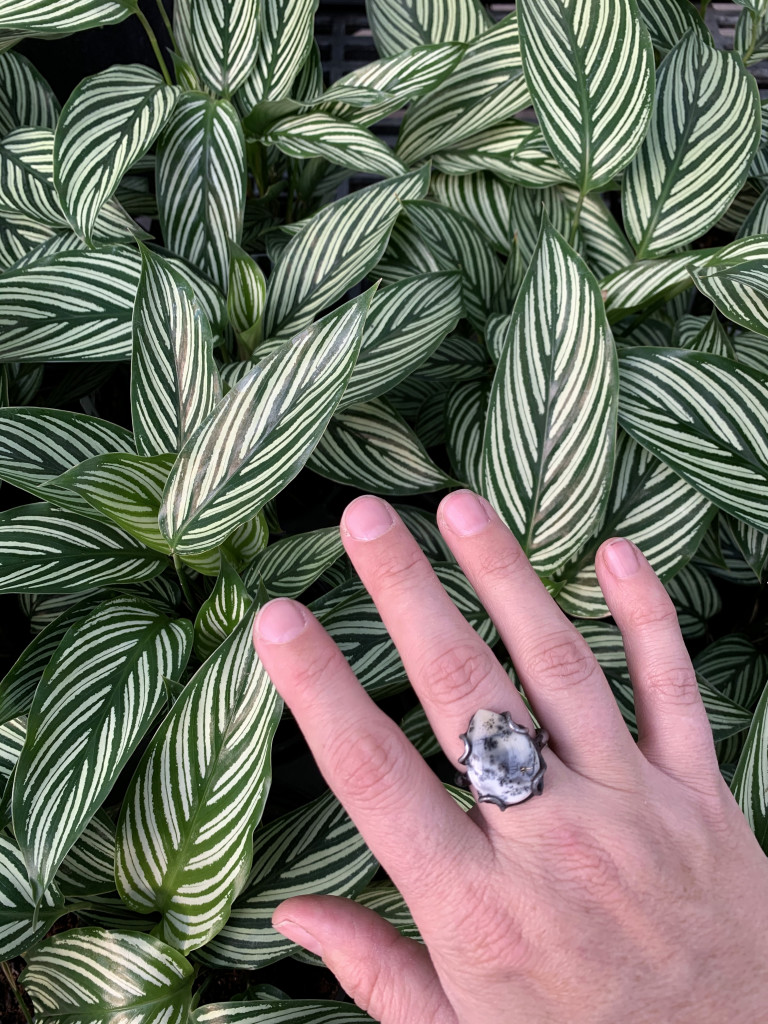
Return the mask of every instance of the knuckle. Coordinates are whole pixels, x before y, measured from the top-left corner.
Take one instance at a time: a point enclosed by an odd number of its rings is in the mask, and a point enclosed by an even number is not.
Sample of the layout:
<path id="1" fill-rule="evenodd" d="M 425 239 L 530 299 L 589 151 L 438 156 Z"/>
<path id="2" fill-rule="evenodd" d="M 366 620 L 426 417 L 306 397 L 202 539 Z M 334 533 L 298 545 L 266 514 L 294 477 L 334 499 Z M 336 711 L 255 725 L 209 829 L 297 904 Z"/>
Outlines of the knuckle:
<path id="1" fill-rule="evenodd" d="M 352 799 L 360 807 L 376 807 L 379 812 L 386 812 L 392 802 L 400 801 L 402 789 L 408 782 L 401 777 L 400 766 L 403 762 L 401 745 L 397 741 L 394 731 L 384 727 L 375 732 L 367 730 L 343 740 L 330 754 L 330 778 L 343 796 L 341 800 Z"/>
<path id="2" fill-rule="evenodd" d="M 538 836 L 542 864 L 558 863 L 558 885 L 563 888 L 564 897 L 578 906 L 588 903 L 611 905 L 622 899 L 625 891 L 625 881 L 616 859 L 611 851 L 616 844 L 610 844 L 578 824 L 567 822 L 553 825 Z"/>
<path id="3" fill-rule="evenodd" d="M 420 673 L 425 680 L 433 697 L 440 703 L 446 706 L 465 703 L 467 699 L 475 695 L 480 687 L 492 677 L 497 664 L 491 652 L 479 643 L 463 642 L 455 646 L 447 648 L 436 655 L 425 660 Z"/>
<path id="4" fill-rule="evenodd" d="M 497 546 L 489 546 L 476 554 L 476 577 L 492 587 L 509 583 L 510 578 L 526 568 L 527 562 L 521 547 L 515 543 L 504 543 Z"/>
<path id="5" fill-rule="evenodd" d="M 638 602 L 632 605 L 627 614 L 629 628 L 640 630 L 656 627 L 660 627 L 663 629 L 678 628 L 678 620 L 676 611 L 670 599 L 660 599 L 648 603 Z"/>
<path id="6" fill-rule="evenodd" d="M 498 977 L 500 971 L 509 970 L 523 972 L 535 962 L 536 955 L 529 929 L 523 927 L 523 918 L 513 912 L 506 899 L 506 894 L 502 885 L 496 890 L 485 882 L 468 885 L 464 900 L 453 920 L 452 945 L 454 955 L 462 969 L 469 967 L 476 976 L 488 975 Z"/>
<path id="7" fill-rule="evenodd" d="M 559 633 L 551 638 L 539 641 L 536 648 L 527 653 L 526 664 L 531 675 L 552 689 L 569 688 L 587 682 L 596 673 L 596 663 L 587 643 L 579 637 Z"/>
<path id="8" fill-rule="evenodd" d="M 422 587 L 432 572 L 422 552 L 414 545 L 408 550 L 404 551 L 398 547 L 391 551 L 383 551 L 377 554 L 377 561 L 375 571 L 375 587 L 380 594 L 395 590 L 407 590 Z"/>
<path id="9" fill-rule="evenodd" d="M 670 707 L 689 708 L 700 703 L 701 698 L 695 673 L 691 666 L 653 666 L 645 674 L 643 680 L 643 687 L 654 702 L 658 702 Z"/>
<path id="10" fill-rule="evenodd" d="M 320 683 L 323 679 L 337 675 L 340 667 L 339 662 L 342 657 L 338 650 L 321 643 L 314 643 L 301 652 L 301 657 L 292 668 L 291 675 L 291 688 L 296 697 L 303 704 L 310 704 L 315 702 L 320 688 Z"/>

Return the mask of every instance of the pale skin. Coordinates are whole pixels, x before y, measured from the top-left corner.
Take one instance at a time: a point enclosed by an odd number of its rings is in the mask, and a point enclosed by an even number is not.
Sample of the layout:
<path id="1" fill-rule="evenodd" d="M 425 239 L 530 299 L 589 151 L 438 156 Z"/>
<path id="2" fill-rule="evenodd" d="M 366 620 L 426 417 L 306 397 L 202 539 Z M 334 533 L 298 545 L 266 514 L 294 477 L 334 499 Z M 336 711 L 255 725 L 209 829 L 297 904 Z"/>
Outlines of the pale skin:
<path id="1" fill-rule="evenodd" d="M 503 811 L 485 802 L 463 813 L 393 721 L 367 696 L 333 641 L 302 604 L 282 599 L 267 603 L 256 618 L 253 637 L 258 654 L 301 728 L 325 778 L 404 897 L 425 943 L 404 938 L 382 918 L 351 900 L 324 896 L 294 897 L 277 907 L 272 922 L 281 933 L 320 955 L 356 1003 L 382 1024 L 717 1024 L 726 1019 L 753 1022 L 765 1019 L 768 990 L 768 863 L 718 769 L 710 728 L 671 600 L 638 548 L 619 538 L 603 543 L 595 559 L 599 583 L 624 640 L 635 696 L 639 741 L 634 741 L 592 652 L 538 579 L 513 536 L 487 502 L 466 490 L 445 497 L 437 512 L 441 533 L 492 618 L 509 652 L 537 718 L 549 733 L 543 793 Z M 375 602 L 446 756 L 455 764 L 464 747 L 459 737 L 478 708 L 510 712 L 514 721 L 535 728 L 522 699 L 496 658 L 450 601 L 411 534 L 386 501 L 366 495 L 347 506 L 340 527 L 346 551 Z"/>

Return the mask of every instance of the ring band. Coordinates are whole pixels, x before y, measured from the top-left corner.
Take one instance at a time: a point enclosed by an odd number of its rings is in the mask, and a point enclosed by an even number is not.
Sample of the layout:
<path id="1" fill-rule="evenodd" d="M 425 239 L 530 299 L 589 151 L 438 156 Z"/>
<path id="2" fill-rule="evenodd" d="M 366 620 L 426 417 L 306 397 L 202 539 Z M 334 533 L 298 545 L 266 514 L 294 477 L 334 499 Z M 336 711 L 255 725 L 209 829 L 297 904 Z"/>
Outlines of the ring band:
<path id="1" fill-rule="evenodd" d="M 509 712 L 498 713 L 481 708 L 472 716 L 466 732 L 460 736 L 466 747 L 458 762 L 467 767 L 466 775 L 459 773 L 458 782 L 466 788 L 473 787 L 478 801 L 492 803 L 503 809 L 542 793 L 544 772 L 547 768 L 540 751 L 548 741 L 548 732 L 538 728 L 532 738 L 526 727 L 514 722 Z"/>

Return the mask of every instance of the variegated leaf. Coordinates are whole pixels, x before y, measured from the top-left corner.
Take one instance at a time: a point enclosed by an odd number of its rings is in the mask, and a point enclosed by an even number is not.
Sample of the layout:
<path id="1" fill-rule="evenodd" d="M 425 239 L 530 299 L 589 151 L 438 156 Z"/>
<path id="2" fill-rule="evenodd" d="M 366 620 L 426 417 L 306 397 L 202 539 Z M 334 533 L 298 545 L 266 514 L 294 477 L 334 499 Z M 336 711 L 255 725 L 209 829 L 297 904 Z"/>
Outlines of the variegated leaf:
<path id="1" fill-rule="evenodd" d="M 238 107 L 244 115 L 257 103 L 265 101 L 275 101 L 288 97 L 295 79 L 311 50 L 313 39 L 314 16 L 318 5 L 318 0 L 259 0 L 260 36 L 257 52 L 256 63 L 238 91 L 237 98 Z"/>
<path id="2" fill-rule="evenodd" d="M 692 638 L 702 636 L 706 633 L 708 620 L 718 613 L 721 607 L 721 599 L 709 575 L 704 572 L 694 564 L 688 564 L 671 579 L 666 582 L 666 588 L 675 606 L 681 631 L 684 637 Z"/>
<path id="3" fill-rule="evenodd" d="M 246 186 L 245 143 L 239 118 L 231 103 L 199 93 L 187 92 L 180 97 L 159 140 L 157 150 L 157 182 L 159 219 L 166 245 L 174 252 L 198 266 L 223 292 L 227 289 L 229 268 L 229 242 L 239 243 L 242 235 Z"/>
<path id="4" fill-rule="evenodd" d="M 221 399 L 221 382 L 213 354 L 211 327 L 191 287 L 182 274 L 160 257 L 142 247 L 142 269 L 133 316 L 133 354 L 131 380 L 132 423 L 139 455 L 152 456 L 180 450 Z"/>
<path id="5" fill-rule="evenodd" d="M 347 289 L 360 282 L 382 256 L 393 225 L 401 209 L 401 201 L 420 198 L 428 188 L 428 168 L 401 177 L 389 179 L 360 190 L 327 206 L 309 220 L 284 249 L 269 279 L 265 320 L 266 337 L 287 338 L 311 322 L 315 315 L 343 295 Z"/>
<path id="6" fill-rule="evenodd" d="M 710 249 L 685 252 L 653 260 L 638 261 L 604 278 L 599 282 L 610 324 L 622 319 L 629 313 L 650 304 L 659 305 L 673 298 L 689 287 L 696 268 L 717 250 Z"/>
<path id="7" fill-rule="evenodd" d="M 251 863 L 251 834 L 261 815 L 271 780 L 271 744 L 283 705 L 255 653 L 251 637 L 253 608 L 203 665 L 183 691 L 149 745 L 129 785 L 118 822 L 116 876 L 119 894 L 131 909 L 144 913 L 159 911 L 163 914 L 159 932 L 170 944 L 184 952 L 204 946 L 222 929 Z"/>
<path id="8" fill-rule="evenodd" d="M 384 399 L 380 398 L 336 412 L 308 459 L 307 466 L 315 472 L 345 485 L 380 494 L 403 494 L 422 493 L 449 487 L 453 481 L 430 458 L 417 435 Z"/>
<path id="9" fill-rule="evenodd" d="M 711 300 L 728 319 L 762 335 L 768 335 L 768 234 L 740 239 L 716 251 L 707 260 L 698 262 L 691 270 L 691 275 L 698 289 Z"/>
<path id="10" fill-rule="evenodd" d="M 712 40 L 703 18 L 699 14 L 695 6 L 687 0 L 636 0 L 640 15 L 649 32 L 655 50 L 662 54 L 666 54 L 671 49 L 692 29 L 695 35 L 711 44 Z"/>
<path id="11" fill-rule="evenodd" d="M 266 299 L 266 280 L 257 262 L 235 243 L 229 243 L 230 255 L 229 278 L 227 297 L 227 309 L 231 326 L 238 333 L 238 351 L 242 358 L 249 358 L 256 344 L 261 340 L 262 322 Z"/>
<path id="12" fill-rule="evenodd" d="M 467 137 L 456 144 L 455 148 L 440 150 L 434 154 L 433 162 L 435 169 L 448 174 L 463 175 L 481 171 L 489 171 L 504 181 L 536 188 L 570 181 L 567 175 L 553 157 L 538 126 L 521 120 L 511 120 Z"/>
<path id="13" fill-rule="evenodd" d="M 757 703 L 768 679 L 768 657 L 744 636 L 734 633 L 719 638 L 694 657 L 694 667 L 712 686 L 740 705 L 751 710 Z"/>
<path id="14" fill-rule="evenodd" d="M 399 725 L 406 737 L 421 755 L 425 758 L 439 754 L 442 748 L 433 731 L 422 706 L 418 705 L 404 715 Z"/>
<path id="15" fill-rule="evenodd" d="M 283 538 L 265 549 L 248 567 L 243 574 L 243 582 L 249 591 L 262 580 L 271 598 L 280 597 L 297 598 L 335 562 L 343 555 L 344 549 L 338 527 L 333 526 Z"/>
<path id="16" fill-rule="evenodd" d="M 27 875 L 23 857 L 16 843 L 9 837 L 0 833 L 0 960 L 4 961 L 12 959 L 35 945 L 46 933 L 57 919 L 65 914 L 64 897 L 56 885 L 50 884 L 39 900 L 34 896 Z"/>
<path id="17" fill-rule="evenodd" d="M 17 764 L 12 803 L 15 836 L 24 855 L 35 899 L 39 900 L 65 856 L 103 800 L 161 706 L 164 696 L 163 677 L 175 678 L 182 672 L 190 652 L 192 627 L 185 619 L 172 621 L 135 599 L 120 598 L 103 604 L 69 629 L 45 670 L 32 702 L 24 748 Z M 51 804 L 46 794 L 55 794 L 55 806 Z"/>
<path id="18" fill-rule="evenodd" d="M 59 236 L 53 228 L 43 225 L 30 219 L 15 218 L 13 223 L 7 222 L 0 215 L 0 271 L 4 271 L 35 250 L 45 242 L 58 241 Z"/>
<path id="19" fill-rule="evenodd" d="M 606 507 L 614 457 L 617 390 L 616 356 L 597 284 L 580 257 L 545 223 L 537 251 L 516 302 L 508 342 L 501 356 L 492 385 L 484 443 L 484 492 L 514 532 L 537 571 L 547 573 L 561 569 L 601 524 Z"/>
<path id="20" fill-rule="evenodd" d="M 557 597 L 559 604 L 571 615 L 590 619 L 610 615 L 597 579 L 594 563 L 597 550 L 604 541 L 616 536 L 628 538 L 639 547 L 663 582 L 682 568 L 695 553 L 716 510 L 709 500 L 622 431 L 617 440 L 615 468 L 605 518 L 600 528 L 562 573 L 560 579 L 564 584 Z"/>
<path id="21" fill-rule="evenodd" d="M 58 0 L 8 0 L 0 11 L 0 45 L 16 36 L 54 37 L 93 28 L 120 23 L 137 10 L 137 0 L 70 0 L 64 5 Z"/>
<path id="22" fill-rule="evenodd" d="M 276 147 L 288 156 L 302 160 L 320 158 L 340 166 L 355 169 L 365 173 L 387 177 L 401 175 L 407 172 L 406 166 L 394 156 L 390 148 L 365 127 L 347 122 L 322 113 L 311 112 L 281 119 L 260 137 L 263 144 Z"/>
<path id="23" fill-rule="evenodd" d="M 483 484 L 483 443 L 485 427 L 487 421 L 490 385 L 487 381 L 474 381 L 457 385 L 451 392 L 446 408 L 447 450 L 455 476 L 473 490 L 481 492 Z"/>
<path id="24" fill-rule="evenodd" d="M 22 750 L 26 733 L 27 724 L 25 716 L 20 716 L 0 724 L 0 790 L 11 776 Z"/>
<path id="25" fill-rule="evenodd" d="M 768 343 L 765 336 L 749 332 L 740 332 L 731 337 L 736 359 L 768 376 Z"/>
<path id="26" fill-rule="evenodd" d="M 26 57 L 13 51 L 0 54 L 0 137 L 19 127 L 30 126 L 54 129 L 61 106 L 47 81 Z"/>
<path id="27" fill-rule="evenodd" d="M 485 346 L 476 338 L 456 333 L 448 335 L 428 358 L 414 372 L 414 378 L 448 383 L 472 380 L 488 376 L 491 365 Z"/>
<path id="28" fill-rule="evenodd" d="M 195 620 L 194 632 L 195 638 L 195 651 L 202 660 L 208 659 L 233 631 L 244 617 L 250 603 L 247 589 L 237 572 L 222 554 L 220 562 L 221 566 L 219 576 L 209 597 L 201 605 Z"/>
<path id="29" fill-rule="evenodd" d="M 523 72 L 517 16 L 513 13 L 468 42 L 464 54 L 446 82 L 412 104 L 408 110 L 400 128 L 396 154 L 408 166 L 438 151 L 451 149 L 464 140 L 507 119 L 528 105 L 529 95 Z"/>
<path id="30" fill-rule="evenodd" d="M 149 457 L 130 454 L 101 455 L 87 460 L 69 470 L 56 480 L 56 486 L 69 489 L 82 498 L 90 508 L 97 511 L 152 550 L 169 554 L 170 548 L 158 525 L 158 517 L 164 488 L 174 460 L 172 455 Z"/>
<path id="31" fill-rule="evenodd" d="M 106 812 L 100 810 L 90 819 L 83 832 L 72 847 L 57 871 L 55 881 L 67 898 L 81 898 L 115 891 L 115 827 Z"/>
<path id="32" fill-rule="evenodd" d="M 737 765 L 731 785 L 732 792 L 763 850 L 768 854 L 768 742 L 766 742 L 766 733 L 768 729 L 768 683 L 765 683 Z"/>
<path id="33" fill-rule="evenodd" d="M 61 1024 L 65 1021 L 86 1020 L 100 1024 L 121 1024 L 128 1019 L 134 1024 L 185 1024 L 190 1004 L 194 969 L 175 949 L 154 937 L 133 932 L 98 928 L 77 928 L 60 933 L 36 947 L 27 958 L 27 966 L 20 979 L 33 1001 L 39 1024 Z"/>
<path id="34" fill-rule="evenodd" d="M 742 185 L 760 140 L 760 105 L 756 83 L 735 55 L 716 50 L 690 32 L 673 48 L 658 69 L 655 104 L 649 130 L 635 158 L 625 173 L 622 194 L 625 227 L 639 258 L 665 254 L 701 236 L 726 210 Z M 706 163 L 702 165 L 701 152 L 706 152 Z"/>
<path id="35" fill-rule="evenodd" d="M 519 7 L 521 44 L 526 77 L 538 120 L 551 151 L 583 196 L 604 186 L 631 161 L 641 143 L 651 115 L 654 86 L 654 67 L 651 41 L 639 17 L 634 0 L 528 0 Z"/>
<path id="36" fill-rule="evenodd" d="M 230 0 L 226 4 L 213 0 L 176 0 L 173 7 L 174 32 L 182 54 L 194 68 L 200 80 L 207 88 L 228 97 L 240 87 L 249 75 L 255 63 L 260 26 L 260 0 Z"/>
<path id="37" fill-rule="evenodd" d="M 342 806 L 329 790 L 317 799 L 288 813 L 258 831 L 254 837 L 253 864 L 246 886 L 234 905 L 228 922 L 215 938 L 198 952 L 198 957 L 209 966 L 248 968 L 261 967 L 290 953 L 295 945 L 272 928 L 271 917 L 277 905 L 291 896 L 314 893 L 342 896 L 352 896 L 367 883 L 378 868 L 378 864 Z"/>
<path id="38" fill-rule="evenodd" d="M 72 93 L 64 106 L 57 126 L 53 153 L 55 186 L 63 209 L 73 229 L 90 243 L 98 216 L 104 204 L 115 192 L 126 170 L 149 149 L 169 117 L 179 92 L 178 87 L 166 85 L 156 72 L 141 64 L 113 66 L 83 80 Z"/>
<path id="39" fill-rule="evenodd" d="M 445 562 L 454 562 L 455 558 L 438 528 L 435 515 L 423 509 L 413 506 L 394 503 L 394 507 L 411 533 L 430 561 Z"/>
<path id="40" fill-rule="evenodd" d="M 721 518 L 725 521 L 726 527 L 731 535 L 736 546 L 741 552 L 745 560 L 753 570 L 758 581 L 762 584 L 768 572 L 768 532 L 756 529 L 755 527 L 728 516 L 721 514 Z"/>
<path id="41" fill-rule="evenodd" d="M 381 280 L 386 287 L 416 276 L 439 272 L 444 269 L 443 264 L 436 259 L 432 250 L 415 234 L 402 212 L 392 228 L 383 257 L 375 265 L 375 276 Z"/>
<path id="42" fill-rule="evenodd" d="M 731 341 L 714 310 L 709 318 L 690 318 L 703 321 L 685 340 L 680 333 L 678 336 L 680 345 L 686 349 L 720 356 L 725 358 L 734 359 L 735 355 Z"/>
<path id="43" fill-rule="evenodd" d="M 320 1001 L 299 999 L 283 1000 L 260 998 L 256 1001 L 234 1001 L 223 1003 L 211 1003 L 201 1006 L 190 1015 L 189 1024 L 362 1024 L 373 1020 L 362 1010 L 349 1002 Z"/>
<path id="44" fill-rule="evenodd" d="M 457 176 L 444 174 L 432 174 L 431 188 L 440 202 L 471 220 L 497 250 L 505 254 L 510 252 L 514 230 L 510 205 L 511 187 L 487 172 Z"/>
<path id="45" fill-rule="evenodd" d="M 768 13 L 766 9 L 752 8 L 750 4 L 746 4 L 741 11 L 736 25 L 733 40 L 733 49 L 748 67 L 768 59 Z"/>
<path id="46" fill-rule="evenodd" d="M 469 42 L 489 28 L 491 20 L 479 0 L 448 0 L 438 5 L 422 4 L 417 0 L 366 0 L 366 11 L 378 53 L 383 57 L 393 56 L 420 44 L 456 41 Z"/>
<path id="47" fill-rule="evenodd" d="M 137 541 L 121 529 L 59 508 L 46 502 L 15 507 L 0 515 L 0 593 L 36 593 L 73 594 L 116 582 L 138 582 L 159 575 L 167 565 L 166 559 Z"/>
<path id="48" fill-rule="evenodd" d="M 161 529 L 174 550 L 184 555 L 216 547 L 234 528 L 249 519 L 299 472 L 324 430 L 346 386 L 358 352 L 371 293 L 366 293 L 320 320 L 254 368 L 223 399 L 181 451 L 168 481 L 159 520 Z"/>
<path id="49" fill-rule="evenodd" d="M 395 886 L 387 882 L 373 882 L 355 897 L 355 901 L 374 911 L 395 927 L 403 935 L 420 941 L 420 934 L 405 900 Z M 455 787 L 446 787 L 453 797 L 455 793 Z"/>
<path id="50" fill-rule="evenodd" d="M 680 349 L 637 349 L 625 352 L 620 359 L 621 394 L 619 416 L 623 428 L 708 499 L 732 515 L 763 530 L 768 530 L 768 378 L 729 359 Z"/>
<path id="51" fill-rule="evenodd" d="M 407 377 L 431 355 L 450 331 L 456 327 L 462 311 L 460 279 L 454 271 L 413 276 L 375 293 L 365 325 L 360 353 L 348 385 L 339 404 L 339 409 L 369 401 L 383 394 Z"/>

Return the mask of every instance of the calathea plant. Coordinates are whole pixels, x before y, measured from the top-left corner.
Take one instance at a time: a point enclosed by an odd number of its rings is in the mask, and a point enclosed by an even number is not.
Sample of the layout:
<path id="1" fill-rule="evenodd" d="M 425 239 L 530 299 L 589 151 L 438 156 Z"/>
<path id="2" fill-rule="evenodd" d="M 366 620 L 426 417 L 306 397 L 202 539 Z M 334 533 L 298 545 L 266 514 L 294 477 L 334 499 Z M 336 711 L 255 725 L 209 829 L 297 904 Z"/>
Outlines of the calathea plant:
<path id="1" fill-rule="evenodd" d="M 83 80 L 60 108 L 41 71 L 13 48 L 19 38 L 59 36 L 144 16 L 135 0 L 6 0 L 0 11 L 0 343 L 0 476 L 30 498 L 0 514 L 0 586 L 27 610 L 33 637 L 0 685 L 0 959 L 25 958 L 21 981 L 39 1021 L 226 1022 L 348 1022 L 368 1018 L 349 1004 L 307 1001 L 267 987 L 229 1004 L 210 1002 L 205 985 L 222 970 L 263 968 L 286 957 L 315 962 L 270 927 L 271 910 L 287 895 L 318 891 L 353 897 L 414 934 L 409 914 L 332 794 L 270 811 L 271 749 L 291 724 L 248 639 L 254 610 L 272 595 L 302 597 L 341 645 L 364 687 L 379 701 L 402 695 L 405 731 L 426 757 L 437 749 L 390 640 L 327 519 L 283 531 L 295 478 L 392 496 L 456 603 L 488 642 L 498 641 L 492 625 L 441 540 L 431 509 L 444 489 L 466 484 L 491 498 L 603 664 L 630 728 L 635 720 L 625 659 L 591 566 L 598 544 L 617 533 L 637 541 L 669 588 L 693 650 L 724 773 L 768 853 L 768 664 L 762 615 L 714 637 L 722 584 L 763 585 L 768 558 L 768 157 L 757 87 L 745 65 L 761 56 L 764 4 L 744 4 L 733 54 L 717 51 L 695 6 L 675 0 L 525 0 L 497 23 L 476 0 L 367 0 L 378 59 L 326 87 L 313 31 L 315 0 L 176 0 L 170 57 L 154 40 L 159 68 L 120 64 Z M 106 381 L 124 381 L 129 419 L 104 400 Z M 371 128 L 404 109 L 394 150 Z M 371 183 L 336 199 L 340 184 L 361 171 Z"/>

